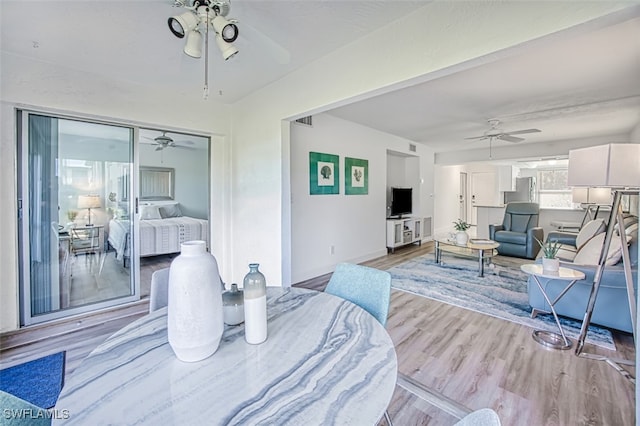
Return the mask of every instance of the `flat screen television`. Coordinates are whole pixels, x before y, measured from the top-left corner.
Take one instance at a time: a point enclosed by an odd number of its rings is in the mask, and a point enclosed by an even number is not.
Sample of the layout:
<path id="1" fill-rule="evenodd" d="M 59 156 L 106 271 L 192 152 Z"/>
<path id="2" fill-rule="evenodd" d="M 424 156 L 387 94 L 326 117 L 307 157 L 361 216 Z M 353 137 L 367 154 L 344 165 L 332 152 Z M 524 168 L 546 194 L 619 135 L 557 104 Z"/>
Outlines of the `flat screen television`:
<path id="1" fill-rule="evenodd" d="M 391 190 L 392 191 L 391 198 L 391 216 L 398 216 L 407 215 L 412 213 L 412 188 L 400 188 L 392 187 Z"/>

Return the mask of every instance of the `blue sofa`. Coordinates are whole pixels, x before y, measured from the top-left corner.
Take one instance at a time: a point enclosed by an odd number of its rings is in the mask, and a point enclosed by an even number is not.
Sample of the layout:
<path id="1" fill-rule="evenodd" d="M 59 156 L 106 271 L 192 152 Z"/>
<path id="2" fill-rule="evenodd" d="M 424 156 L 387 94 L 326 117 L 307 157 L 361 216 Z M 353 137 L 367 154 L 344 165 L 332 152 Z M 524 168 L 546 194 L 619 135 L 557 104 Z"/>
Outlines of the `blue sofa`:
<path id="1" fill-rule="evenodd" d="M 625 277 L 622 259 L 617 264 L 605 267 L 592 316 L 591 323 L 626 332 L 632 332 L 632 325 L 629 307 Z M 560 265 L 581 271 L 585 274 L 586 278 L 575 283 L 572 287 L 555 306 L 556 314 L 583 321 L 591 290 L 597 265 L 579 265 L 571 263 L 563 262 Z M 542 295 L 533 277 L 529 277 L 528 284 L 529 303 L 531 307 L 543 311 L 550 312 L 550 307 Z M 638 271 L 638 234 L 637 229 L 631 235 L 631 239 L 629 247 L 633 283 L 637 299 Z M 540 278 L 540 281 L 548 296 L 553 301 L 569 282 Z M 635 223 L 639 220 L 635 216 Z M 536 261 L 541 263 L 541 258 Z"/>

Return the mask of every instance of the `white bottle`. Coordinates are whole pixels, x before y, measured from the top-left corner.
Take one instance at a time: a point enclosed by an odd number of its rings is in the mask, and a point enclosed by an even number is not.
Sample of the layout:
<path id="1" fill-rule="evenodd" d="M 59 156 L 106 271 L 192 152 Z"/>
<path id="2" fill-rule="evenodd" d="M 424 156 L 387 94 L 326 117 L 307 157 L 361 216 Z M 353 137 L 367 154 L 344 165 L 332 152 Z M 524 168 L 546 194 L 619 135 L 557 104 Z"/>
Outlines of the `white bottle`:
<path id="1" fill-rule="evenodd" d="M 267 337 L 267 316 L 266 293 L 266 281 L 264 275 L 258 270 L 259 264 L 253 263 L 249 265 L 250 271 L 244 278 L 243 284 L 244 300 L 245 336 L 245 340 L 250 344 L 259 344 L 265 341 Z"/>

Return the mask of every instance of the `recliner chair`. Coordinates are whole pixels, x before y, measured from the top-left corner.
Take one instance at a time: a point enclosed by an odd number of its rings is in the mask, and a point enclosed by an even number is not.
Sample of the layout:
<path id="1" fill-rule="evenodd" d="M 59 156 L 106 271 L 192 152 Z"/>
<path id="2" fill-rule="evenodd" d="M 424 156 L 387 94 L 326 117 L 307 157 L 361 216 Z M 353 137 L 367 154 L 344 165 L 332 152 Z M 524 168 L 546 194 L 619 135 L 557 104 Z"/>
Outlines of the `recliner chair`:
<path id="1" fill-rule="evenodd" d="M 489 238 L 501 244 L 497 249 L 499 254 L 504 255 L 530 259 L 535 259 L 541 247 L 536 240 L 544 241 L 544 232 L 542 227 L 538 227 L 539 215 L 539 205 L 536 203 L 524 202 L 512 202 L 507 204 L 502 225 L 489 225 Z"/>

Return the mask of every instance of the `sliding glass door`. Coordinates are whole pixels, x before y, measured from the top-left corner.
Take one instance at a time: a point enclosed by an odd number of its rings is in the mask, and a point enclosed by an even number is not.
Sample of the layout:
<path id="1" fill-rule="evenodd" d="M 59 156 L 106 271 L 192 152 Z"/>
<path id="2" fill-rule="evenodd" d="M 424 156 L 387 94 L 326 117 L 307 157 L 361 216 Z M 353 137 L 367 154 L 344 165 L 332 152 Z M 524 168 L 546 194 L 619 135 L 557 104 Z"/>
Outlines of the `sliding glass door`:
<path id="1" fill-rule="evenodd" d="M 102 308 L 139 299 L 139 284 L 136 285 L 137 257 L 129 255 L 129 265 L 121 256 L 125 248 L 131 250 L 134 221 L 134 183 L 130 177 L 134 175 L 134 128 L 79 120 L 19 110 L 18 116 L 20 148 L 19 153 L 19 239 L 21 267 L 20 273 L 22 325 L 27 325 Z M 111 229 L 114 218 L 127 226 Z M 122 245 L 120 252 L 114 251 L 112 241 Z"/>

